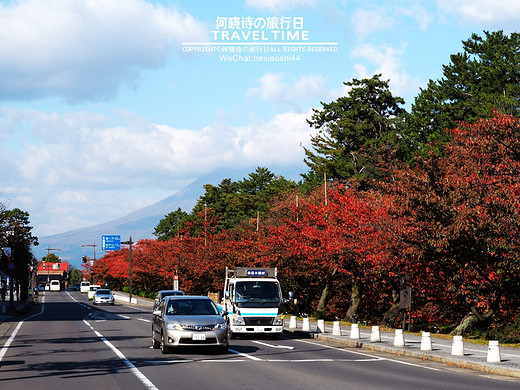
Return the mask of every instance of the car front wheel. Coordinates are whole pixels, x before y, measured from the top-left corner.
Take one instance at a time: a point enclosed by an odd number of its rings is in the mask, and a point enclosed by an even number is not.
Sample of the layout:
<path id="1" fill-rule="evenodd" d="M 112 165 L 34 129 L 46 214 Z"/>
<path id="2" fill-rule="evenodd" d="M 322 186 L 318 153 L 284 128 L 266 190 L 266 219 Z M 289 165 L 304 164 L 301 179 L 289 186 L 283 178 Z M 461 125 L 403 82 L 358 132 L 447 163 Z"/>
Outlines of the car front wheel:
<path id="1" fill-rule="evenodd" d="M 157 342 L 157 341 L 154 336 L 154 332 L 152 328 L 152 348 L 155 349 L 159 349 L 161 347 L 161 343 Z"/>
<path id="2" fill-rule="evenodd" d="M 167 354 L 170 353 L 170 348 L 166 345 L 165 341 L 165 337 L 166 337 L 163 333 L 161 336 L 161 341 L 160 345 L 161 351 L 163 354 Z"/>

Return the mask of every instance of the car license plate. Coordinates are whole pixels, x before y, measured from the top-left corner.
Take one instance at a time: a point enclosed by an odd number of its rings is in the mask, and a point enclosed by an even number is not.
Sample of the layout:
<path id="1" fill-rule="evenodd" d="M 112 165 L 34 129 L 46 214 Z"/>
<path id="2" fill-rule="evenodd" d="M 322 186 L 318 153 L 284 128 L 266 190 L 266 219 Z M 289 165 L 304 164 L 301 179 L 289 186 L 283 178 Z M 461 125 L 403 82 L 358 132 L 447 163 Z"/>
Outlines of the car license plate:
<path id="1" fill-rule="evenodd" d="M 193 333 L 192 336 L 192 340 L 206 340 L 206 334 L 204 333 Z"/>

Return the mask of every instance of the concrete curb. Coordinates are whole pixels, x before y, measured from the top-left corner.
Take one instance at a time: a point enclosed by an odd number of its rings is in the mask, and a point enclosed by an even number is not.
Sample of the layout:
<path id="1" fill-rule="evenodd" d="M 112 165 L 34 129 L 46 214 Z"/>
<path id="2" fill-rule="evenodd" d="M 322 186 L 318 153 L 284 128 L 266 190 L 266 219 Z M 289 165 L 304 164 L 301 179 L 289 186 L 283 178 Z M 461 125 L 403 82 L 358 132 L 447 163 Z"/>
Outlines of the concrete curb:
<path id="1" fill-rule="evenodd" d="M 482 363 L 473 361 L 469 361 L 459 357 L 449 357 L 436 354 L 435 351 L 417 351 L 404 348 L 388 346 L 381 343 L 376 343 L 366 342 L 359 340 L 352 340 L 344 338 L 340 338 L 322 333 L 307 332 L 299 330 L 284 328 L 284 332 L 290 333 L 305 338 L 311 338 L 330 342 L 349 347 L 365 349 L 380 352 L 389 353 L 398 356 L 405 356 L 442 363 L 447 365 L 476 370 L 498 375 L 520 378 L 520 369 L 517 369 L 500 365 L 502 363 Z"/>

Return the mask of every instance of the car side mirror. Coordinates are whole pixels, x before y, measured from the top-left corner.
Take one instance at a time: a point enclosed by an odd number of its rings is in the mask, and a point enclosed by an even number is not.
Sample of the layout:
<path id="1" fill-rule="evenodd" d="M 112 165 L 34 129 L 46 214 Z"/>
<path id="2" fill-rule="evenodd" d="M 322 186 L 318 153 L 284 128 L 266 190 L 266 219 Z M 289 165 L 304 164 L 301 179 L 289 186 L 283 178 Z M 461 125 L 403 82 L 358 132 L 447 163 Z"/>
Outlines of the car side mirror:
<path id="1" fill-rule="evenodd" d="M 161 316 L 162 314 L 161 310 L 155 310 L 154 312 L 153 310 L 153 315 L 156 316 Z"/>
<path id="2" fill-rule="evenodd" d="M 224 317 L 228 315 L 229 314 L 227 310 L 223 310 L 221 313 L 222 316 Z"/>

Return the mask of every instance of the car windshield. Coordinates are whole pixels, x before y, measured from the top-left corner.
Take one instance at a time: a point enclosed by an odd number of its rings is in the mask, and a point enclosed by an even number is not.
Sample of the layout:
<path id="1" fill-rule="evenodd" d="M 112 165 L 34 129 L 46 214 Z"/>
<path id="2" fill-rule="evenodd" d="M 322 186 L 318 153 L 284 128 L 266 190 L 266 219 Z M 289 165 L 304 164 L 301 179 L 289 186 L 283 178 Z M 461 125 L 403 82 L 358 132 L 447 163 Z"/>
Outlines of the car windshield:
<path id="1" fill-rule="evenodd" d="M 177 291 L 170 291 L 166 292 L 163 292 L 162 295 L 162 299 L 163 299 L 168 296 L 173 296 L 184 295 L 181 292 Z"/>
<path id="2" fill-rule="evenodd" d="M 236 298 L 237 302 L 276 302 L 280 301 L 279 286 L 277 282 L 257 281 L 236 282 Z"/>
<path id="3" fill-rule="evenodd" d="M 97 295 L 103 295 L 110 294 L 110 290 L 104 289 L 97 289 L 96 292 Z"/>
<path id="4" fill-rule="evenodd" d="M 166 312 L 167 315 L 219 315 L 218 310 L 214 304 L 211 300 L 201 299 L 187 299 L 179 300 L 170 300 L 167 305 Z"/>

